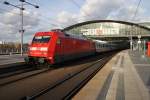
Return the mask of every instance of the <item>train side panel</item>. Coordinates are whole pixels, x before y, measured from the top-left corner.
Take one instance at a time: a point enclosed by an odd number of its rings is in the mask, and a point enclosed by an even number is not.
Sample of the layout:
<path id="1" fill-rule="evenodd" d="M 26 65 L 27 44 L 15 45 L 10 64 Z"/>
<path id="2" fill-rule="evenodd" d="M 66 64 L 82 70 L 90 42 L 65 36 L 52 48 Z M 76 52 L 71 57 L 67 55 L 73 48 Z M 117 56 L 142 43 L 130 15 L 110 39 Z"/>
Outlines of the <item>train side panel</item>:
<path id="1" fill-rule="evenodd" d="M 61 43 L 60 41 L 59 46 L 58 44 L 56 45 L 55 60 L 56 62 L 60 62 L 73 59 L 86 56 L 91 55 L 95 53 L 95 48 L 93 42 L 90 41 L 77 39 L 68 37 L 62 37 L 64 38 L 60 38 Z"/>

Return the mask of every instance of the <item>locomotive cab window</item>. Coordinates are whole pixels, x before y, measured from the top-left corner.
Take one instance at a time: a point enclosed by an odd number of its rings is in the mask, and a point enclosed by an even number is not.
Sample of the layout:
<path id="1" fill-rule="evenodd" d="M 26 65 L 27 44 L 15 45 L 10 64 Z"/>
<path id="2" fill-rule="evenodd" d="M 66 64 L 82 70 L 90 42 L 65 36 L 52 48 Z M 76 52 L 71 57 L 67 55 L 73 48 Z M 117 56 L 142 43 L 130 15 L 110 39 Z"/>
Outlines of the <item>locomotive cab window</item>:
<path id="1" fill-rule="evenodd" d="M 35 36 L 33 39 L 33 43 L 48 43 L 51 37 L 49 36 Z"/>

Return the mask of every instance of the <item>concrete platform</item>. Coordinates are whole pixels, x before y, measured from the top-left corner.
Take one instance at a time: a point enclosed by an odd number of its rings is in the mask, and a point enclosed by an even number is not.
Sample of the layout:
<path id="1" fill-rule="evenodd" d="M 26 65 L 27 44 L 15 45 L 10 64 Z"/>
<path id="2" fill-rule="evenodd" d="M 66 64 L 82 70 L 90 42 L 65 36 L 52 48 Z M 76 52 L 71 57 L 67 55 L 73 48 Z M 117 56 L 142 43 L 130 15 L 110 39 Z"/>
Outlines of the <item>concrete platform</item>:
<path id="1" fill-rule="evenodd" d="M 73 100 L 150 100 L 150 58 L 142 56 L 142 53 L 140 53 L 137 51 L 132 51 L 126 50 L 119 53 L 115 56 L 98 72 L 73 98 Z"/>
<path id="2" fill-rule="evenodd" d="M 9 66 L 13 64 L 13 65 L 16 64 L 24 63 L 24 57 L 27 55 L 23 55 L 23 56 L 16 54 L 18 55 L 0 55 L 0 68 L 4 68 Z"/>

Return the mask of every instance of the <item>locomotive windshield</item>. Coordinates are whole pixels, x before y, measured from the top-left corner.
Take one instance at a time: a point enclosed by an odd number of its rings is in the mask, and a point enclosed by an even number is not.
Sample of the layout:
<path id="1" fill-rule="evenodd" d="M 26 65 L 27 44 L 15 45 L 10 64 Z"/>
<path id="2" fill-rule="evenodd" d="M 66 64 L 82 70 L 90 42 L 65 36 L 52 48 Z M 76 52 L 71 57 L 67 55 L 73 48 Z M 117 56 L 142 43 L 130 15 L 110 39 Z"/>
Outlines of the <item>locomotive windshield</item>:
<path id="1" fill-rule="evenodd" d="M 51 37 L 49 36 L 36 36 L 34 37 L 32 42 L 35 43 L 48 43 Z"/>

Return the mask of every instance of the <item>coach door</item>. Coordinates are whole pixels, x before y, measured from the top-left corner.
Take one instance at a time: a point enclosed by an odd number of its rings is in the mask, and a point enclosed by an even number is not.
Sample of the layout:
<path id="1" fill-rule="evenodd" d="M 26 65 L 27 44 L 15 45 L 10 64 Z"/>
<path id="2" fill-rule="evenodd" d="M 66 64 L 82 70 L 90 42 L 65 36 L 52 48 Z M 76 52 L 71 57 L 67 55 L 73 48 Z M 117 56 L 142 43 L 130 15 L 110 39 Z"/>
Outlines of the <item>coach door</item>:
<path id="1" fill-rule="evenodd" d="M 56 46 L 57 50 L 56 48 L 55 60 L 57 63 L 61 62 L 62 49 L 61 43 L 61 39 L 59 38 L 58 37 L 56 44 Z"/>

